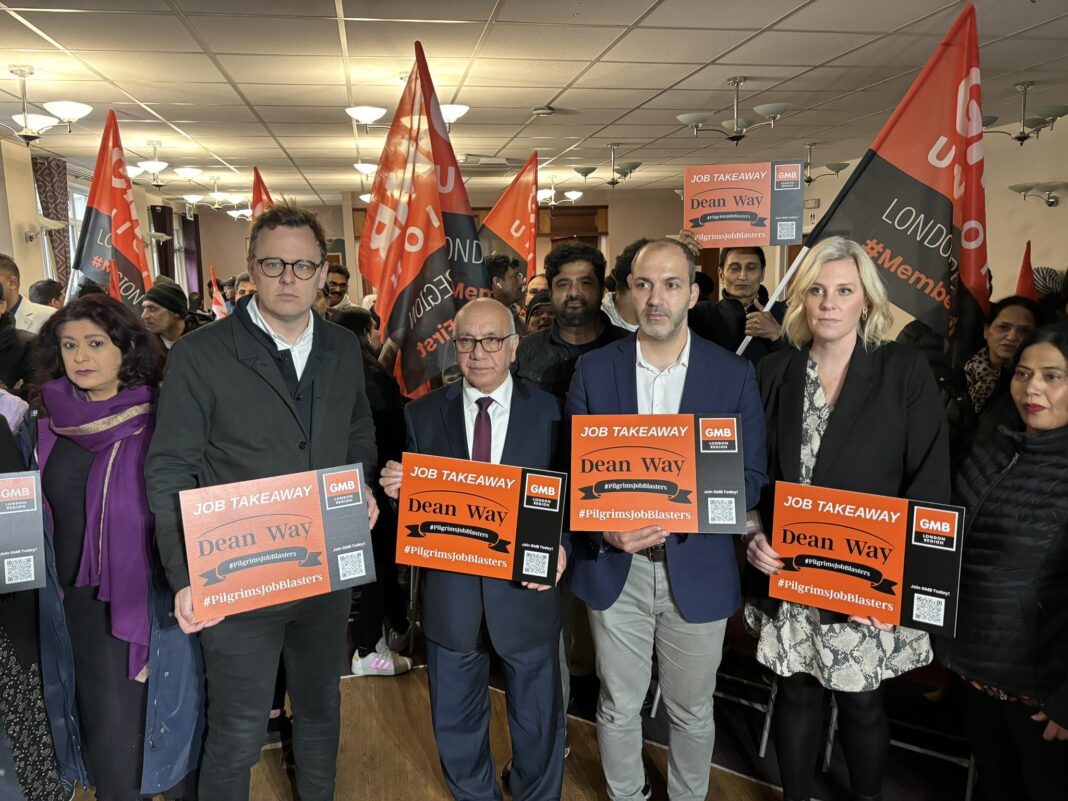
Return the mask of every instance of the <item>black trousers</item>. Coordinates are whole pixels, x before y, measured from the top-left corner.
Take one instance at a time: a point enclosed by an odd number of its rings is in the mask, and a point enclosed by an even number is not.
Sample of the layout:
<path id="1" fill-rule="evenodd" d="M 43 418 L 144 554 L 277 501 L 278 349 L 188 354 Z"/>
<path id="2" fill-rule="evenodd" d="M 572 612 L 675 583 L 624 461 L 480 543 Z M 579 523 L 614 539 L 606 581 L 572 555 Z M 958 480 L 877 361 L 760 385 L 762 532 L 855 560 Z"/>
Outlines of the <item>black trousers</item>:
<path id="1" fill-rule="evenodd" d="M 1020 801 L 1052 801 L 1063 798 L 1068 794 L 1068 746 L 1062 741 L 1047 742 L 1041 738 L 1047 722 L 1036 722 L 1029 718 L 1039 710 L 1019 703 L 1001 701 L 978 690 L 963 680 L 954 680 L 952 693 L 960 711 L 962 722 L 976 760 L 977 774 L 976 798 L 985 801 L 1012 799 Z"/>
<path id="2" fill-rule="evenodd" d="M 283 658 L 294 716 L 293 746 L 298 794 L 302 801 L 333 801 L 340 718 L 339 677 L 344 666 L 346 631 L 351 592 L 344 590 L 233 616 L 200 633 L 206 673 L 207 697 L 207 734 L 199 781 L 199 801 L 248 801 L 251 767 L 258 762 L 269 712 L 272 707 L 280 654 Z"/>
<path id="3" fill-rule="evenodd" d="M 812 675 L 795 674 L 788 677 L 779 677 L 774 723 L 775 743 L 784 796 L 787 801 L 801 801 L 808 798 L 811 781 L 823 740 L 822 727 L 826 690 Z M 889 730 L 880 688 L 867 692 L 834 692 L 838 713 L 839 742 L 844 752 L 853 795 L 860 798 L 878 796 L 881 791 L 889 745 Z"/>
<path id="4" fill-rule="evenodd" d="M 433 726 L 443 772 L 451 796 L 458 801 L 501 801 L 502 794 L 496 778 L 489 742 L 490 707 L 489 688 L 490 655 L 484 637 L 471 652 L 454 652 L 427 638 L 427 665 Z M 561 701 L 558 640 L 522 652 L 500 657 L 505 677 L 507 709 L 513 761 L 510 787 L 514 801 L 560 801 L 564 769 L 565 720 Z"/>
<path id="5" fill-rule="evenodd" d="M 383 634 L 383 625 L 387 620 L 395 631 L 403 632 L 407 627 L 408 593 L 399 585 L 396 559 L 397 517 L 388 498 L 376 492 L 380 512 L 378 520 L 372 531 L 372 546 L 376 575 L 376 581 L 360 588 L 360 608 L 356 623 L 354 637 L 357 648 L 366 651 L 373 651 Z"/>

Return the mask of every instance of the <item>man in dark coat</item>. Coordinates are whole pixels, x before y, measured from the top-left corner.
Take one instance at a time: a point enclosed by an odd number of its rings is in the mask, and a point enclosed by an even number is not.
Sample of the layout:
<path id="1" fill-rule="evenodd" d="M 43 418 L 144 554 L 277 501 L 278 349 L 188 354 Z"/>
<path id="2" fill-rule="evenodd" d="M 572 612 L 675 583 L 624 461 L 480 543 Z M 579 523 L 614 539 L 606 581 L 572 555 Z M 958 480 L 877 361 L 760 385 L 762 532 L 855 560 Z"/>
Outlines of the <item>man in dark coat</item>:
<path id="1" fill-rule="evenodd" d="M 346 631 L 351 592 L 343 590 L 203 622 L 194 621 L 178 496 L 182 490 L 283 475 L 361 462 L 371 482 L 376 461 L 374 428 L 366 394 L 359 342 L 354 334 L 324 321 L 311 311 L 312 302 L 325 280 L 326 235 L 314 214 L 292 206 L 276 205 L 255 220 L 250 235 L 248 268 L 258 292 L 239 301 L 234 314 L 182 338 L 172 349 L 159 402 L 156 429 L 146 463 L 146 477 L 161 558 L 176 596 L 175 613 L 184 632 L 200 632 L 206 672 L 208 732 L 200 774 L 199 796 L 214 801 L 244 801 L 248 796 L 250 769 L 258 760 L 273 694 L 280 653 L 284 657 L 294 715 L 294 751 L 298 755 L 296 783 L 302 801 L 330 801 L 333 797 L 340 723 L 339 675 L 344 663 Z M 378 513 L 371 491 L 364 492 L 372 526 Z"/>

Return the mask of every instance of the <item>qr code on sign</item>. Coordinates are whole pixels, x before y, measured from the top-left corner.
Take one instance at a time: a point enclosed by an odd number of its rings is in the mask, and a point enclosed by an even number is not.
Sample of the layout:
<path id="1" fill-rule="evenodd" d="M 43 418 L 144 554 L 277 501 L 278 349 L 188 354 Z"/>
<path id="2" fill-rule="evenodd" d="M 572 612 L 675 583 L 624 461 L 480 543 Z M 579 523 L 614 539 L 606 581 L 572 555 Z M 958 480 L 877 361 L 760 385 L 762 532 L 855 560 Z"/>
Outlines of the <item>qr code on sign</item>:
<path id="1" fill-rule="evenodd" d="M 32 556 L 24 556 L 26 557 L 8 558 L 4 560 L 4 580 L 7 585 L 32 581 L 35 579 L 34 561 Z"/>
<path id="2" fill-rule="evenodd" d="M 523 559 L 523 574 L 528 575 L 546 577 L 548 576 L 549 560 L 549 555 L 545 553 L 533 551 L 525 551 Z"/>
<path id="3" fill-rule="evenodd" d="M 912 618 L 916 622 L 942 627 L 944 625 L 945 605 L 945 599 L 917 593 L 914 597 Z"/>
<path id="4" fill-rule="evenodd" d="M 362 551 L 355 551 L 338 555 L 338 566 L 340 579 L 343 581 L 355 578 L 363 577 L 366 573 L 364 561 L 364 555 Z"/>
<path id="5" fill-rule="evenodd" d="M 735 498 L 707 498 L 708 518 L 709 525 L 730 525 L 735 523 L 736 515 Z"/>
<path id="6" fill-rule="evenodd" d="M 796 238 L 796 221 L 779 221 L 776 223 L 777 227 L 777 234 L 776 238 L 779 240 L 792 240 Z"/>

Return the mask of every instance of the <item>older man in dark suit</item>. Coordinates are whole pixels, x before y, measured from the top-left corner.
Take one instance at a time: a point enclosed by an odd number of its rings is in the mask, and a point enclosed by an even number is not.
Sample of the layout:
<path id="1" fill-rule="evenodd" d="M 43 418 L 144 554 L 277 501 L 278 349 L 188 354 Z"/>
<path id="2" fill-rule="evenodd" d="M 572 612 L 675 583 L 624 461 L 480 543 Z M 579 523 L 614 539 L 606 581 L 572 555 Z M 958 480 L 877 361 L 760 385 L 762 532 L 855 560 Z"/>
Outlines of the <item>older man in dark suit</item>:
<path id="1" fill-rule="evenodd" d="M 589 607 L 601 686 L 597 715 L 598 735 L 609 794 L 613 801 L 638 801 L 652 797 L 643 775 L 641 709 L 649 685 L 654 647 L 659 657 L 659 677 L 671 729 L 667 795 L 674 801 L 700 801 L 706 796 L 714 740 L 713 695 L 727 619 L 740 605 L 739 575 L 731 538 L 723 535 L 678 535 L 655 525 L 632 531 L 588 535 L 574 540 L 571 588 Z M 747 506 L 755 508 L 766 481 L 763 412 L 751 363 L 689 332 L 686 313 L 697 302 L 694 255 L 676 240 L 664 239 L 646 244 L 634 259 L 630 282 L 639 321 L 638 333 L 581 357 L 568 395 L 567 414 L 739 414 L 741 418 Z"/>
<path id="2" fill-rule="evenodd" d="M 458 801 L 500 801 L 502 794 L 495 777 L 489 742 L 489 645 L 499 654 L 504 668 L 513 759 L 509 789 L 516 801 L 548 801 L 561 798 L 565 723 L 560 688 L 558 645 L 561 625 L 559 589 L 436 570 L 426 570 L 423 577 L 422 610 L 434 731 L 448 789 Z M 559 443 L 562 414 L 559 401 L 550 394 L 513 379 L 508 369 L 515 357 L 517 338 L 509 310 L 493 298 L 469 302 L 456 316 L 453 340 L 463 381 L 434 391 L 405 408 L 409 452 L 543 469 L 560 467 Z M 382 469 L 382 485 L 390 497 L 399 497 L 401 466 L 391 461 Z M 557 579 L 563 571 L 567 560 L 561 547 Z"/>

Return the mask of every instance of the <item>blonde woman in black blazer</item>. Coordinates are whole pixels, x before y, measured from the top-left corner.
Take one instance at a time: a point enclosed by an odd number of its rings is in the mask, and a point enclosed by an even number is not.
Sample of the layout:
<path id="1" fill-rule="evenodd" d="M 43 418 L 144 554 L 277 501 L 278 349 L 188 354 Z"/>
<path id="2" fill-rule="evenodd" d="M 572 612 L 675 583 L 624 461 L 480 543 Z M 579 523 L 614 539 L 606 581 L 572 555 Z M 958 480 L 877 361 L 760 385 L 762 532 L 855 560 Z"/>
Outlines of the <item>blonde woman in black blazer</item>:
<path id="1" fill-rule="evenodd" d="M 884 624 L 876 618 L 854 618 L 767 598 L 767 577 L 783 567 L 765 532 L 770 530 L 774 480 L 946 503 L 950 496 L 948 437 L 943 407 L 930 369 L 921 353 L 886 340 L 893 321 L 886 291 L 875 264 L 857 243 L 834 236 L 817 244 L 802 263 L 790 291 L 784 329 L 792 348 L 768 356 L 759 365 L 758 380 L 766 413 L 769 485 L 759 513 L 749 513 L 746 623 L 758 638 L 757 658 L 780 677 L 774 729 L 785 801 L 806 800 L 819 745 L 825 689 L 836 693 L 841 736 L 854 796 L 859 801 L 879 800 L 889 735 L 880 688 L 881 681 L 929 663 L 933 655 L 926 633 Z"/>

